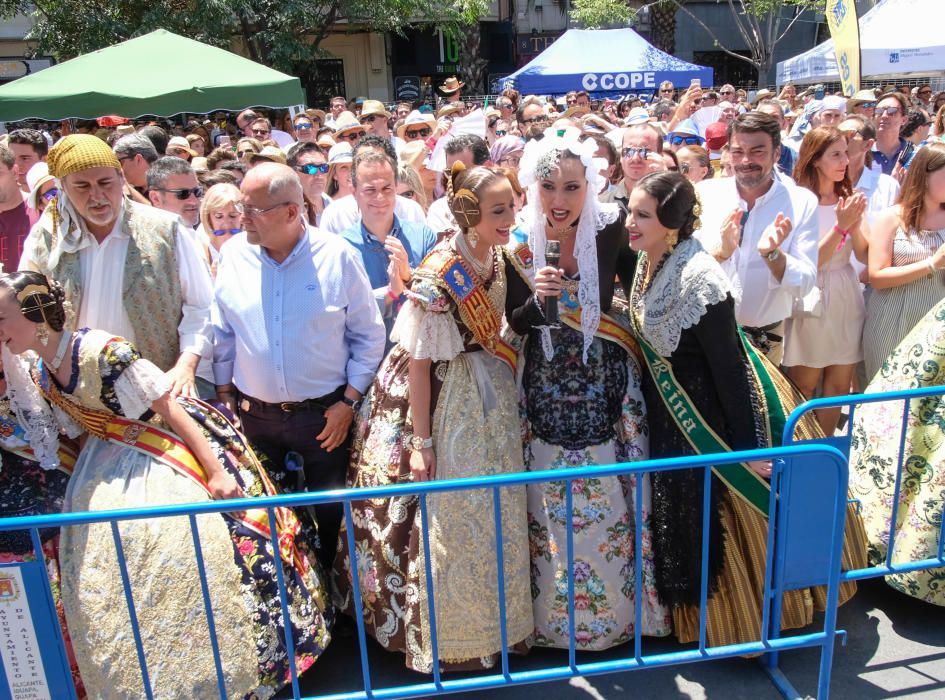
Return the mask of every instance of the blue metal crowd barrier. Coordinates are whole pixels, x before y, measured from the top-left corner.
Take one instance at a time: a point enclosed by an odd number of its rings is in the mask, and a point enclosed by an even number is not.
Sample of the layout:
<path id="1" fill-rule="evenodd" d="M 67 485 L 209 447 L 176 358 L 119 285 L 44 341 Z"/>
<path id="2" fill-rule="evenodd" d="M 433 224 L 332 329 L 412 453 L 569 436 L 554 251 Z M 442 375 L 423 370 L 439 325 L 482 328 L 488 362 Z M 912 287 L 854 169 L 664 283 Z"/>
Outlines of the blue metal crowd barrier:
<path id="1" fill-rule="evenodd" d="M 29 530 L 37 553 L 41 551 L 39 528 L 99 523 L 110 523 L 146 697 L 153 697 L 146 656 L 136 619 L 135 605 L 122 548 L 120 521 L 179 516 L 189 517 L 208 628 L 221 698 L 227 697 L 197 525 L 197 515 L 265 507 L 273 524 L 275 506 L 297 507 L 335 502 L 343 503 L 350 555 L 356 557 L 351 501 L 417 495 L 423 523 L 427 523 L 427 497 L 432 494 L 490 488 L 493 498 L 501 644 L 501 668 L 470 677 L 444 678 L 436 662 L 429 682 L 379 687 L 373 684 L 362 616 L 356 618 L 363 685 L 338 694 L 316 696 L 321 700 L 352 700 L 364 698 L 400 698 L 484 689 L 763 653 L 765 670 L 784 697 L 800 697 L 776 665 L 779 650 L 820 647 L 819 698 L 828 698 L 835 637 L 841 633 L 836 628 L 848 476 L 846 459 L 835 447 L 820 445 L 794 445 L 780 448 L 629 463 L 375 487 L 102 512 L 82 512 L 0 519 L 0 531 Z M 646 474 L 692 468 L 704 469 L 705 495 L 703 513 L 700 630 L 698 647 L 663 653 L 644 654 L 639 633 L 621 658 L 579 664 L 576 652 L 574 554 L 571 482 L 576 479 Z M 565 482 L 567 525 L 567 592 L 569 604 L 569 645 L 566 664 L 544 668 L 515 670 L 510 659 L 505 614 L 505 596 L 500 491 L 545 482 Z M 713 485 L 711 466 L 753 460 L 773 460 L 769 514 L 770 519 L 760 640 L 717 647 L 707 646 L 706 627 L 710 498 Z M 0 565 L 0 575 L 15 566 L 34 588 L 31 611 L 53 698 L 75 698 L 50 588 L 40 554 L 38 561 Z M 817 585 L 826 585 L 827 605 L 821 629 L 780 637 L 780 601 L 785 592 Z M 422 535 L 431 635 L 432 658 L 437 659 L 437 632 L 429 536 L 425 526 Z M 285 625 L 293 698 L 302 698 L 289 625 Z M 642 592 L 642 528 L 635 527 L 635 591 Z M 282 567 L 276 567 L 284 619 L 290 619 Z M 356 559 L 351 566 L 355 606 L 363 610 Z M 642 594 L 636 594 L 634 630 L 641 630 Z M 637 489 L 633 506 L 637 523 L 643 511 L 642 489 Z M 9 681 L 0 665 L 0 697 Z M 273 551 L 278 552 L 278 533 L 272 528 Z M 306 674 L 318 674 L 317 662 Z"/>
<path id="2" fill-rule="evenodd" d="M 910 414 L 910 401 L 941 397 L 945 392 L 945 386 L 931 386 L 921 388 L 866 394 L 859 394 L 813 399 L 802 404 L 793 411 L 786 422 L 783 437 L 783 444 L 823 444 L 833 446 L 850 459 L 853 428 L 857 405 L 898 401 L 904 402 L 903 416 L 898 437 L 898 452 L 896 478 L 888 538 L 887 554 L 883 564 L 842 572 L 841 579 L 845 582 L 928 569 L 945 567 L 945 514 L 941 519 L 936 556 L 908 562 L 893 562 L 892 558 L 895 548 L 897 515 L 899 507 L 906 435 Z M 815 409 L 847 407 L 849 411 L 846 431 L 841 435 L 836 435 L 817 440 L 798 442 L 793 441 L 796 426 L 803 415 Z M 891 440 L 896 436 L 887 436 Z"/>

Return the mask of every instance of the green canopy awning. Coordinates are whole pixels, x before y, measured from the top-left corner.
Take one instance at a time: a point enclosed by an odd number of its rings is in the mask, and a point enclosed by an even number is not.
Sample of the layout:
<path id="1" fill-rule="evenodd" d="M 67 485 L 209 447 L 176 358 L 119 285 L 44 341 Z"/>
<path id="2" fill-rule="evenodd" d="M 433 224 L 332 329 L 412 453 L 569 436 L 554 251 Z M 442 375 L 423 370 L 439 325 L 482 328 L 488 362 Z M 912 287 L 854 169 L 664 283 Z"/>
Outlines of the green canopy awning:
<path id="1" fill-rule="evenodd" d="M 234 111 L 250 106 L 284 107 L 303 104 L 304 98 L 299 79 L 284 74 L 233 53 L 161 30 L 87 54 L 0 86 L 0 121 L 13 121 L 29 118 L 56 120 L 71 118 L 91 119 L 110 114 L 132 118 L 144 115 L 168 116 L 183 112 L 204 113 L 220 110 Z"/>

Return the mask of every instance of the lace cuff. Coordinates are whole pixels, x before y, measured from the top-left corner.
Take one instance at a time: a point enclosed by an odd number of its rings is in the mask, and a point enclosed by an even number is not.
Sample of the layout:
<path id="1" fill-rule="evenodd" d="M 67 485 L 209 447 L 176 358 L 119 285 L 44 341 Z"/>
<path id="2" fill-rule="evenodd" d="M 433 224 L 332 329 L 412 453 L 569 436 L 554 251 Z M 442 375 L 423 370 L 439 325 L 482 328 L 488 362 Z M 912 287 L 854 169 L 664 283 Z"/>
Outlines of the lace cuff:
<path id="1" fill-rule="evenodd" d="M 399 343 L 414 359 L 429 359 L 433 361 L 450 361 L 463 351 L 464 345 L 455 321 L 450 313 L 427 311 L 411 299 L 400 311 L 391 335 L 392 340 Z"/>
<path id="2" fill-rule="evenodd" d="M 149 410 L 152 403 L 170 390 L 171 384 L 165 375 L 150 361 L 143 359 L 136 359 L 117 378 L 114 385 L 115 393 L 121 407 L 123 415 L 128 418 L 138 419 Z"/>

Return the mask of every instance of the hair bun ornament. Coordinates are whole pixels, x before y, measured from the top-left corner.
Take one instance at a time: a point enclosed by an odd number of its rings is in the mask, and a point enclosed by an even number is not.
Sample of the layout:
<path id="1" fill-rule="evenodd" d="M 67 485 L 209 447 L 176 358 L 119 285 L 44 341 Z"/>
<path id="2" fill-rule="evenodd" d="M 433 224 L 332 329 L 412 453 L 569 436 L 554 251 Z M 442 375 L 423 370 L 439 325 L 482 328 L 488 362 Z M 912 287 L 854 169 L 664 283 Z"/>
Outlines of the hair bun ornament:
<path id="1" fill-rule="evenodd" d="M 473 228 L 480 223 L 481 219 L 480 203 L 478 198 L 475 193 L 466 188 L 462 188 L 455 192 L 453 197 L 450 203 L 451 209 L 458 224 L 465 229 Z"/>
<path id="2" fill-rule="evenodd" d="M 695 231 L 700 230 L 702 225 L 701 220 L 702 209 L 701 200 L 697 192 L 695 194 L 695 201 L 691 211 L 692 221 L 692 230 Z"/>

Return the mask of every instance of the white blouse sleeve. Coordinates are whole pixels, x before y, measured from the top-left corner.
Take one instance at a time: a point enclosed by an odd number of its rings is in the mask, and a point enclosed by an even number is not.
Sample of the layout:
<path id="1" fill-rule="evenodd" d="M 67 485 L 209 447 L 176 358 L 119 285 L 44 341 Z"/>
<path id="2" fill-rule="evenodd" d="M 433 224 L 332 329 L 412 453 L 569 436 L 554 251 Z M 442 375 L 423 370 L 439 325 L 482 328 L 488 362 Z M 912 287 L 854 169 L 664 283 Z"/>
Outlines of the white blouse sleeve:
<path id="1" fill-rule="evenodd" d="M 151 404 L 170 390 L 171 382 L 161 370 L 151 362 L 142 358 L 134 361 L 117 377 L 114 387 L 116 396 L 121 406 L 122 413 L 125 417 L 137 419 L 150 409 Z"/>
<path id="2" fill-rule="evenodd" d="M 462 338 L 452 314 L 427 310 L 414 300 L 409 300 L 399 313 L 391 335 L 392 340 L 398 343 L 415 359 L 429 359 L 433 361 L 448 361 L 453 359 L 464 350 Z"/>

